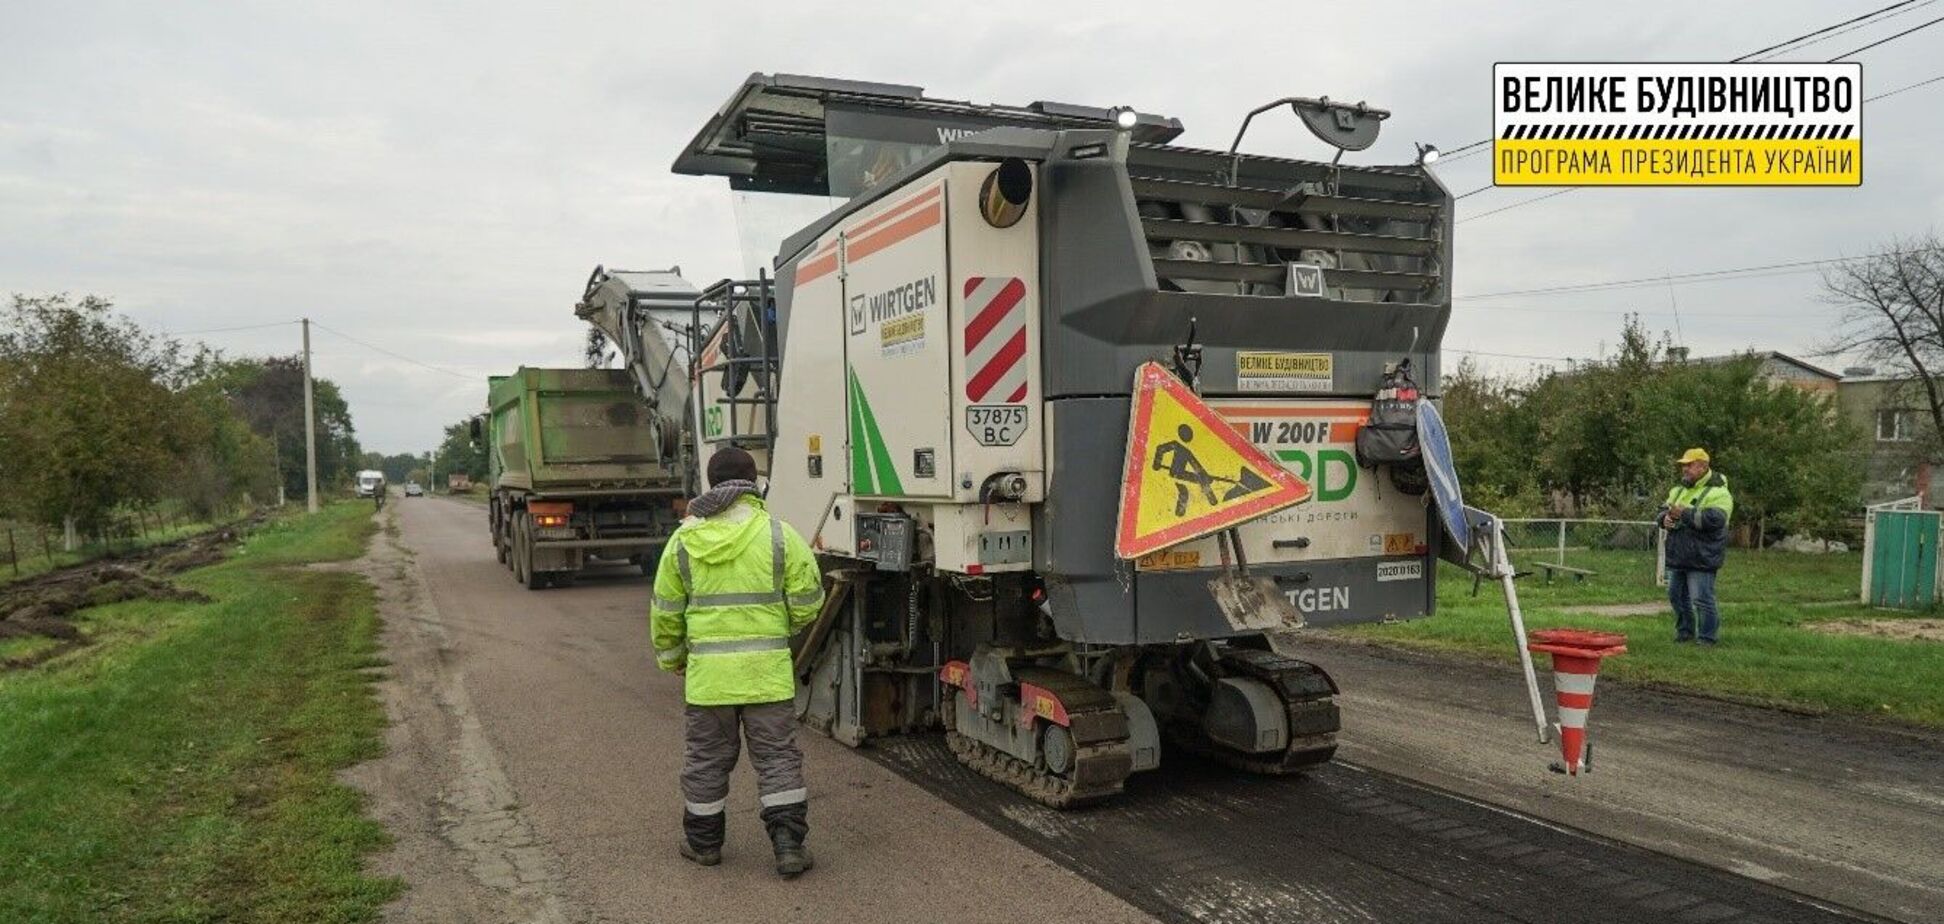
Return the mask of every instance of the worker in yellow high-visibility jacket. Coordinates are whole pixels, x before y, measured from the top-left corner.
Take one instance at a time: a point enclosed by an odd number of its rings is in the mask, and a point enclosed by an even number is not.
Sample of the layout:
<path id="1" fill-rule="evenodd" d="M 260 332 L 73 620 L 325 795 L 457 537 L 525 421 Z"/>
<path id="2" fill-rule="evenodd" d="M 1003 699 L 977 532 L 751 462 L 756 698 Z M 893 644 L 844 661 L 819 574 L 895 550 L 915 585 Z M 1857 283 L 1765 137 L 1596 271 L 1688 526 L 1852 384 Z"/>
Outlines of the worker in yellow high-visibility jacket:
<path id="1" fill-rule="evenodd" d="M 793 663 L 788 638 L 809 625 L 823 605 L 822 583 L 814 555 L 797 531 L 769 514 L 757 487 L 755 460 L 744 450 L 731 447 L 716 452 L 706 465 L 710 489 L 689 503 L 688 516 L 670 539 L 660 559 L 651 608 L 652 640 L 660 668 L 686 676 L 685 760 L 681 780 L 685 803 L 682 856 L 707 867 L 720 863 L 730 774 L 739 757 L 739 731 L 746 740 L 758 778 L 760 813 L 774 847 L 778 873 L 791 879 L 813 865 L 806 846 L 807 794 L 795 732 Z"/>

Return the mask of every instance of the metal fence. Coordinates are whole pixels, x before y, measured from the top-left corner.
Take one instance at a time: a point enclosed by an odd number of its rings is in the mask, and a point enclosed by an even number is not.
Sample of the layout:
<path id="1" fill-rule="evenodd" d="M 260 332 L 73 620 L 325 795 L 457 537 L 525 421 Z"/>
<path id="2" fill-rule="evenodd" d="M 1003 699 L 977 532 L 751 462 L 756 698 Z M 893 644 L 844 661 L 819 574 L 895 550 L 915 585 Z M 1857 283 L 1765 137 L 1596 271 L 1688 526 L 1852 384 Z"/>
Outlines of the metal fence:
<path id="1" fill-rule="evenodd" d="M 54 560 L 55 549 L 48 532 L 38 528 L 7 525 L 0 527 L 0 556 L 0 567 L 7 567 L 13 576 L 20 576 L 21 564 L 24 559 L 36 556 L 44 557 L 51 566 Z"/>
<path id="2" fill-rule="evenodd" d="M 1524 570 L 1544 563 L 1570 570 L 1565 573 L 1587 572 L 1612 575 L 1624 581 L 1636 580 L 1656 586 L 1664 584 L 1664 533 L 1651 521 L 1558 518 L 1554 519 L 1512 519 L 1503 521 L 1509 554 L 1515 565 Z"/>

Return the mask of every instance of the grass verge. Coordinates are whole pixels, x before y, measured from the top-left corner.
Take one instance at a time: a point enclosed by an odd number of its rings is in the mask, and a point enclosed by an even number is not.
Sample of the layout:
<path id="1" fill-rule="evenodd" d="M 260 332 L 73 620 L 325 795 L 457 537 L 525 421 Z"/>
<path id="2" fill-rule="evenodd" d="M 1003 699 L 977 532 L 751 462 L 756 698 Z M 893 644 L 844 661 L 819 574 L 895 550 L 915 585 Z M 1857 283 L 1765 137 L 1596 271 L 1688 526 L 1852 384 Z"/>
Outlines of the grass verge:
<path id="1" fill-rule="evenodd" d="M 1776 552 L 1732 552 L 1717 586 L 1722 612 L 1721 644 L 1714 648 L 1674 644 L 1671 611 L 1617 618 L 1570 612 L 1569 607 L 1597 604 L 1664 602 L 1663 591 L 1635 579 L 1603 581 L 1604 574 L 1581 584 L 1557 580 L 1550 588 L 1531 578 L 1520 581 L 1520 598 L 1529 629 L 1563 626 L 1610 629 L 1627 633 L 1629 652 L 1602 667 L 1605 676 L 1805 711 L 1868 715 L 1935 728 L 1944 727 L 1944 646 L 1931 642 L 1833 634 L 1813 629 L 1815 623 L 1835 620 L 1904 618 L 1932 615 L 1867 609 L 1854 604 L 1861 562 L 1857 555 L 1810 555 Z M 1490 584 L 1472 598 L 1470 577 L 1449 566 L 1442 566 L 1437 615 L 1429 619 L 1340 630 L 1350 636 L 1401 647 L 1459 653 L 1510 662 L 1516 658 L 1501 596 Z"/>
<path id="2" fill-rule="evenodd" d="M 180 575 L 177 582 L 211 596 L 210 604 L 132 601 L 81 612 L 75 621 L 97 643 L 29 670 L 0 677 L 0 862 L 0 921 L 370 921 L 401 885 L 363 874 L 363 857 L 385 843 L 381 827 L 361 815 L 362 797 L 336 781 L 335 770 L 379 754 L 384 717 L 370 689 L 378 626 L 371 587 L 356 575 L 300 570 L 298 563 L 356 558 L 373 530 L 368 506 L 343 502 L 312 518 L 297 514 L 277 518 L 255 532 L 229 561 Z"/>

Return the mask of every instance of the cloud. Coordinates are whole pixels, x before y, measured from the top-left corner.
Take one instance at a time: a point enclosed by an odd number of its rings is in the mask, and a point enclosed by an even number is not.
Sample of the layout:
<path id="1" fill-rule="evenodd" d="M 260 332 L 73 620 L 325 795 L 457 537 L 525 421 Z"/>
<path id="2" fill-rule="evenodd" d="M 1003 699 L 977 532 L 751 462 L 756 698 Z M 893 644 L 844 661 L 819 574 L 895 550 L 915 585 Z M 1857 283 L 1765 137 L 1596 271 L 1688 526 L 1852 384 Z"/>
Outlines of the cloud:
<path id="1" fill-rule="evenodd" d="M 179 331 L 309 318 L 473 381 L 396 360 L 320 333 L 318 370 L 343 386 L 366 446 L 390 452 L 424 449 L 484 399 L 484 375 L 524 365 L 578 365 L 585 330 L 569 310 L 592 266 L 681 267 L 698 282 L 744 271 L 732 199 L 723 180 L 669 175 L 674 155 L 752 69 L 920 84 L 936 95 L 984 102 L 1126 104 L 1182 118 L 1188 144 L 1226 148 L 1243 111 L 1290 93 L 1366 100 L 1395 113 L 1370 161 L 1406 161 L 1416 140 L 1456 147 L 1489 133 L 1489 66 L 1497 60 L 1723 59 L 1841 18 L 1825 4 L 1794 0 L 1759 5 L 1650 2 L 1580 9 L 1567 29 L 1556 11 L 1520 4 L 1231 3 L 1217 8 L 1153 2 L 1063 6 L 1050 18 L 1044 3 L 904 4 L 841 17 L 805 4 L 514 4 L 40 4 L 9 16 L 0 55 L 0 285 L 9 290 L 102 292 L 146 323 Z M 1861 191 L 1589 190 L 1457 226 L 1455 279 L 1461 295 L 1861 252 L 1891 235 L 1925 230 L 1944 209 L 1934 111 L 1940 86 L 1889 99 L 1868 113 L 1866 185 Z M 1682 333 L 1698 353 L 1811 346 L 1827 322 L 1812 275 L 1459 305 L 1446 345 L 1502 352 L 1584 356 L 1612 337 L 1625 310 Z M 1866 84 L 1876 92 L 1933 75 L 1915 36 L 1867 55 Z M 1286 119 L 1251 128 L 1248 149 L 1315 158 L 1318 144 Z M 230 352 L 295 352 L 295 327 L 208 335 Z M 1438 168 L 1459 193 L 1485 184 L 1489 158 L 1476 156 Z M 1461 218 L 1536 194 L 1499 189 L 1463 200 Z"/>

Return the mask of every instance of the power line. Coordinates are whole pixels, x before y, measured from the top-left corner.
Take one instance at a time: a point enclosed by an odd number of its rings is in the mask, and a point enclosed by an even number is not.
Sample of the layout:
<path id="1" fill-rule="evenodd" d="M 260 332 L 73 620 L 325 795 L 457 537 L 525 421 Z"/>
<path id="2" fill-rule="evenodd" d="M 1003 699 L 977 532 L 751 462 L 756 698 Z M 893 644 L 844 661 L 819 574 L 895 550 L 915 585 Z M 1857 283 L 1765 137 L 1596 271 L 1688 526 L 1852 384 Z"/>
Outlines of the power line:
<path id="1" fill-rule="evenodd" d="M 1484 356 L 1498 358 L 1519 359 L 1541 361 L 1552 361 L 1571 362 L 1574 357 L 1546 356 L 1493 352 L 1445 347 L 1441 348 L 1441 352 L 1451 352 L 1469 355 Z"/>
<path id="2" fill-rule="evenodd" d="M 457 378 L 471 380 L 475 377 L 421 361 L 376 345 L 336 330 L 313 320 L 312 326 L 351 342 L 402 361 L 436 372 Z"/>
<path id="3" fill-rule="evenodd" d="M 1754 60 L 1760 62 L 1770 61 L 1784 54 L 1800 51 L 1813 45 L 1828 41 L 1853 32 L 1868 28 L 1917 11 L 1939 0 L 1923 0 L 1916 4 L 1870 21 L 1857 24 L 1774 53 Z"/>
<path id="4" fill-rule="evenodd" d="M 1803 40 L 1870 19 L 1884 13 L 1911 5 L 1916 0 L 1904 0 L 1869 13 L 1810 32 L 1734 59 L 1729 63 L 1737 63 L 1799 43 L 1814 44 Z"/>
<path id="5" fill-rule="evenodd" d="M 1516 208 L 1577 191 L 1580 187 L 1568 187 L 1550 193 L 1517 202 L 1488 211 L 1456 220 L 1454 224 L 1480 219 Z M 1477 192 L 1481 190 L 1473 190 Z"/>
<path id="6" fill-rule="evenodd" d="M 248 325 L 199 329 L 183 331 L 169 331 L 165 328 L 163 332 L 166 336 L 176 337 L 263 329 L 293 325 L 299 322 L 294 320 L 290 320 Z"/>
<path id="7" fill-rule="evenodd" d="M 1487 138 L 1448 151 L 1440 152 L 1439 161 L 1455 160 L 1482 152 L 1484 146 L 1489 145 L 1493 139 Z"/>
<path id="8" fill-rule="evenodd" d="M 1834 63 L 1852 55 L 1874 48 L 1938 24 L 1944 22 L 1944 17 L 1940 17 L 1911 28 L 1830 58 L 1827 63 Z"/>
<path id="9" fill-rule="evenodd" d="M 1922 81 L 1866 98 L 1865 103 L 1871 102 L 1900 94 L 1909 90 L 1915 89 L 1944 80 L 1944 75 L 1940 75 Z"/>
<path id="10" fill-rule="evenodd" d="M 1522 305 L 1481 304 L 1467 301 L 1461 304 L 1466 312 L 1512 312 L 1550 315 L 1607 316 L 1618 314 L 1674 317 L 1676 312 L 1663 308 L 1646 308 L 1634 306 L 1606 308 L 1545 307 Z M 1741 319 L 1786 322 L 1820 320 L 1816 317 L 1803 315 L 1782 315 L 1774 312 L 1760 313 L 1716 312 L 1688 309 L 1681 313 L 1686 317 L 1713 320 Z M 1785 272 L 1772 275 L 1787 275 Z"/>
<path id="11" fill-rule="evenodd" d="M 1761 273 L 1780 275 L 1770 271 L 1783 270 L 1793 272 L 1805 271 L 1817 267 L 1880 257 L 1906 255 L 1915 251 L 1887 251 L 1865 255 L 1793 261 L 1756 266 L 1702 271 L 1592 283 L 1571 284 L 1521 290 L 1512 290 L 1456 297 L 1467 300 L 1479 300 L 1523 296 L 1566 294 L 1603 290 L 1658 286 L 1674 282 L 1694 281 L 1722 277 Z"/>

